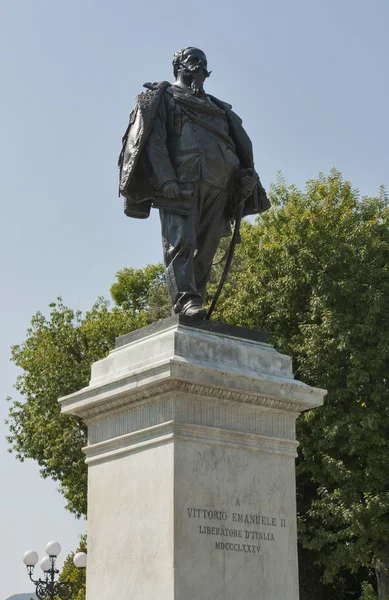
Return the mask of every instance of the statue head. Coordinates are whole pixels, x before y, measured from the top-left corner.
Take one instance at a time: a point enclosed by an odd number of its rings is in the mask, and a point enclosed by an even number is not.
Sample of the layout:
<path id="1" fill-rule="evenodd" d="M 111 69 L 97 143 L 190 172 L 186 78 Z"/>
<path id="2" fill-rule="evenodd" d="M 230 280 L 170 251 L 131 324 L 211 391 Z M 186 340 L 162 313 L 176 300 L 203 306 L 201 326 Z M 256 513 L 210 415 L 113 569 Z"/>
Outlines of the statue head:
<path id="1" fill-rule="evenodd" d="M 188 85 L 197 93 L 202 90 L 202 86 L 205 79 L 210 76 L 211 72 L 207 70 L 207 59 L 205 53 L 197 47 L 187 47 L 175 53 L 173 61 L 173 72 L 175 77 L 182 80 Z"/>

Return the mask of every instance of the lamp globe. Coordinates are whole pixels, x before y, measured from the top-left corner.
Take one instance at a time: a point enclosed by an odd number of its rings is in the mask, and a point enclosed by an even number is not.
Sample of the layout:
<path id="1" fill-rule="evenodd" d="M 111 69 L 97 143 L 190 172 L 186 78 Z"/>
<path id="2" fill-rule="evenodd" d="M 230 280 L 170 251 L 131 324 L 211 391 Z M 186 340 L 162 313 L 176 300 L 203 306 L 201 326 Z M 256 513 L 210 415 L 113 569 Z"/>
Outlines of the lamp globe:
<path id="1" fill-rule="evenodd" d="M 58 556 L 61 551 L 61 547 L 59 543 L 54 541 L 49 541 L 51 542 L 48 542 L 45 548 L 45 551 L 48 556 Z"/>
<path id="2" fill-rule="evenodd" d="M 86 553 L 82 552 L 77 552 L 79 553 L 76 553 L 73 559 L 73 561 L 74 565 L 78 568 L 86 568 L 87 562 L 87 557 Z"/>
<path id="3" fill-rule="evenodd" d="M 40 562 L 40 566 L 42 570 L 42 571 L 46 572 L 50 571 L 52 564 L 50 559 L 49 556 L 46 556 L 42 558 Z"/>
<path id="4" fill-rule="evenodd" d="M 31 566 L 31 567 L 35 566 L 38 561 L 39 558 L 37 552 L 32 550 L 29 550 L 24 553 L 23 561 L 26 566 Z"/>

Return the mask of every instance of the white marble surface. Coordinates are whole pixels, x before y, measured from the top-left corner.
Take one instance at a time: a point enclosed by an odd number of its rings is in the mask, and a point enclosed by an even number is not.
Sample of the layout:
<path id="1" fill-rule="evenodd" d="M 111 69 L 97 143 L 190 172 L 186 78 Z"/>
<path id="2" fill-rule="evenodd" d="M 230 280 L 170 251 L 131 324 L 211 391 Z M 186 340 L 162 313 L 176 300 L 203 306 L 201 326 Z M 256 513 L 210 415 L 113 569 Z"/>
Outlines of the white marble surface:
<path id="1" fill-rule="evenodd" d="M 213 447 L 178 441 L 176 445 L 175 478 L 177 482 L 175 498 L 175 546 L 176 598 L 186 598 L 206 600 L 236 600 L 240 598 L 247 600 L 298 600 L 298 592 L 295 503 L 295 485 L 293 457 L 256 450 L 223 446 Z"/>
<path id="2" fill-rule="evenodd" d="M 94 465 L 89 468 L 88 487 L 88 510 L 87 529 L 88 543 L 87 600 L 174 599 L 174 563 L 173 559 L 174 545 L 173 534 L 174 504 L 172 499 L 174 493 L 173 444 L 148 447 L 146 452 L 138 452 Z"/>
<path id="3" fill-rule="evenodd" d="M 61 400 L 63 412 L 82 416 L 88 424 L 89 443 L 85 450 L 89 468 L 87 600 L 238 600 L 298 600 L 295 483 L 294 461 L 296 454 L 295 421 L 301 411 L 320 405 L 326 392 L 305 385 L 293 378 L 291 359 L 278 353 L 270 345 L 197 330 L 179 323 L 115 350 L 93 366 L 90 386 Z"/>

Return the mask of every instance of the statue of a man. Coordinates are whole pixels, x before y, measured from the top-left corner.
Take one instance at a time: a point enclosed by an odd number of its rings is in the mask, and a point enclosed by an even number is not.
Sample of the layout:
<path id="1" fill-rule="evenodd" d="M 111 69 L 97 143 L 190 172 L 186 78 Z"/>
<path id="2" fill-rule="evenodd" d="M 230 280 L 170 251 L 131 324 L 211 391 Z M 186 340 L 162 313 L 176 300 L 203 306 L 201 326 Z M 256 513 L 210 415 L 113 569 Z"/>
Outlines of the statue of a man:
<path id="1" fill-rule="evenodd" d="M 231 106 L 204 92 L 203 83 L 210 75 L 205 54 L 199 48 L 189 47 L 174 54 L 173 71 L 176 79 L 173 85 L 167 82 L 145 84 L 147 91 L 139 95 L 123 140 L 123 148 L 119 158 L 120 176 L 120 192 L 125 198 L 125 212 L 129 217 L 148 218 L 152 206 L 159 208 L 162 229 L 163 249 L 167 284 L 174 311 L 196 318 L 205 318 L 206 312 L 202 305 L 203 295 L 210 275 L 213 259 L 222 236 L 228 234 L 237 204 L 241 203 L 243 216 L 262 212 L 271 206 L 254 168 L 252 145 L 239 117 L 231 110 Z"/>

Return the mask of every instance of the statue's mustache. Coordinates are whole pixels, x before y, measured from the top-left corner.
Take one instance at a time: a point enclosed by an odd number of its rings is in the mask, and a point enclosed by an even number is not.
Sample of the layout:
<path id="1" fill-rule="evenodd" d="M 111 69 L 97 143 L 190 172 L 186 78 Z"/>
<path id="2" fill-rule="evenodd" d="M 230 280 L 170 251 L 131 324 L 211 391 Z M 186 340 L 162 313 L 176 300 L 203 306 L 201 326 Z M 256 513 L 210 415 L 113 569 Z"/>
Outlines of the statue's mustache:
<path id="1" fill-rule="evenodd" d="M 208 71 L 206 67 L 201 65 L 195 65 L 191 66 L 185 66 L 186 71 L 192 74 L 202 71 L 205 73 L 205 77 L 207 78 L 210 76 L 211 72 L 212 71 Z"/>

